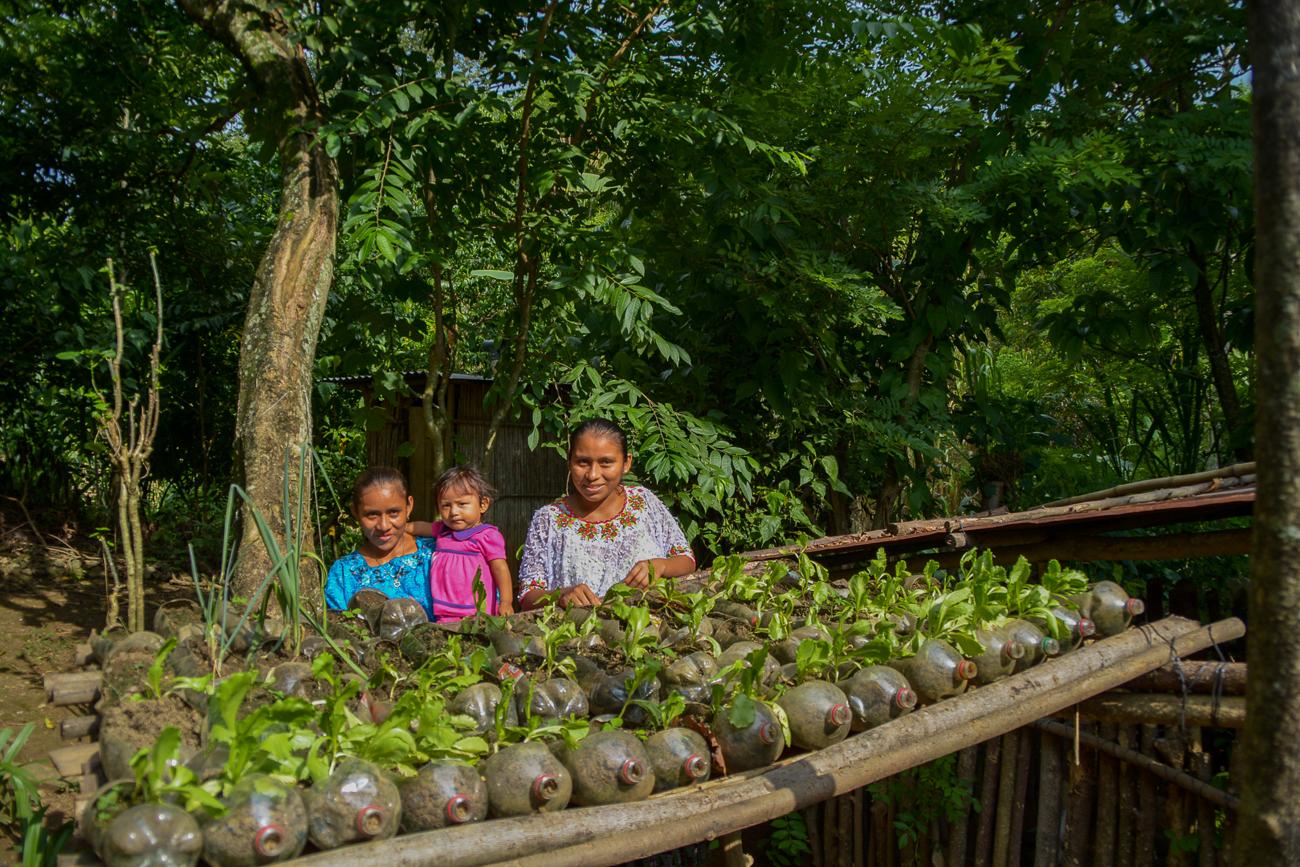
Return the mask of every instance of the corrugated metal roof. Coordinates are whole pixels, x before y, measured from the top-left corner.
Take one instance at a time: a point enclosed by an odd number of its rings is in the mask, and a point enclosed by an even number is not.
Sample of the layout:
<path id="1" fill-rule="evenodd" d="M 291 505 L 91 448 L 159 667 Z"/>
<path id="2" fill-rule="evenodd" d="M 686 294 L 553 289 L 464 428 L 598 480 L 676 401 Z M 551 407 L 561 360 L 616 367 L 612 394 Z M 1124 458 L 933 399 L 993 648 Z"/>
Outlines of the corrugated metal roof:
<path id="1" fill-rule="evenodd" d="M 957 550 L 1041 541 L 1053 536 L 1106 532 L 1181 523 L 1219 520 L 1252 515 L 1255 496 L 1254 475 L 1235 478 L 1221 478 L 1190 486 L 1155 490 L 1132 496 L 1118 497 L 1055 507 L 1045 507 L 1014 513 L 902 522 L 885 529 L 813 540 L 804 548 L 792 546 L 749 552 L 742 556 L 752 560 L 768 560 L 797 555 L 801 550 L 821 562 L 831 564 L 865 559 L 883 547 L 891 555 L 930 549 Z"/>

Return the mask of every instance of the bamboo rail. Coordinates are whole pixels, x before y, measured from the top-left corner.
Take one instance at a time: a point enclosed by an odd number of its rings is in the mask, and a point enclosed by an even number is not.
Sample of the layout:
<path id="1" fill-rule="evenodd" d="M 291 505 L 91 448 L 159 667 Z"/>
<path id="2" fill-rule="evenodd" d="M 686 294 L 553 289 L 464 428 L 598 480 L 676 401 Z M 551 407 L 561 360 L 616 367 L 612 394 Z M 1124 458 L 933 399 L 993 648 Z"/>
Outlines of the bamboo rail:
<path id="1" fill-rule="evenodd" d="M 1205 627 L 1183 618 L 1168 618 L 1094 644 L 958 698 L 947 700 L 754 777 L 708 789 L 686 790 L 635 804 L 578 809 L 426 832 L 309 856 L 298 861 L 306 867 L 343 867 L 365 861 L 398 865 L 453 865 L 460 867 L 509 862 L 525 865 L 598 865 L 618 863 L 723 835 L 770 820 L 1021 727 L 1126 682 L 1169 661 L 1242 636 L 1246 627 L 1234 617 Z"/>

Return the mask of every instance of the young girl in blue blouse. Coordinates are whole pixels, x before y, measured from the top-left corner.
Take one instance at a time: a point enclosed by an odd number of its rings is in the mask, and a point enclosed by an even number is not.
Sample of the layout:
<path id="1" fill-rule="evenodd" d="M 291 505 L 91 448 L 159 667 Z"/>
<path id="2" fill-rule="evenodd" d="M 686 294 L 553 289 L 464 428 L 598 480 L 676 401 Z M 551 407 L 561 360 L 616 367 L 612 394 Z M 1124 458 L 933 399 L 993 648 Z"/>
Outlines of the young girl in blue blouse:
<path id="1" fill-rule="evenodd" d="M 416 538 L 407 530 L 414 504 L 402 473 L 387 467 L 371 467 L 359 475 L 352 488 L 351 511 L 361 527 L 363 541 L 359 549 L 338 559 L 329 569 L 325 591 L 326 605 L 331 610 L 345 610 L 353 595 L 360 589 L 374 589 L 392 598 L 412 598 L 421 604 L 432 619 L 433 615 L 428 579 L 431 560 L 436 544 L 433 538 Z"/>

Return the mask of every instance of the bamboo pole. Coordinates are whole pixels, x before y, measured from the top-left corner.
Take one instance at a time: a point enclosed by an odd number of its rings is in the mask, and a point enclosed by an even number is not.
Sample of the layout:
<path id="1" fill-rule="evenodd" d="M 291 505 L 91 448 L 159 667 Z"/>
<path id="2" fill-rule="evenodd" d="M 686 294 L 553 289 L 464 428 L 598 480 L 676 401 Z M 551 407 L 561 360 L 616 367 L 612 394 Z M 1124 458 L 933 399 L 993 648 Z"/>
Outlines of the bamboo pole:
<path id="1" fill-rule="evenodd" d="M 987 867 L 990 863 L 996 810 L 997 784 L 1000 775 L 1001 763 L 1001 739 L 993 739 L 984 744 L 984 760 L 982 782 L 980 793 L 980 809 L 972 861 L 974 867 Z"/>
<path id="2" fill-rule="evenodd" d="M 1191 867 L 1191 859 L 1184 843 L 1189 836 L 1190 819 L 1182 793 L 1171 789 L 1166 792 L 1165 804 L 1166 836 L 1171 840 L 1166 860 L 1166 867 Z M 1163 753 L 1171 766 L 1181 771 L 1185 763 L 1186 743 L 1181 732 L 1174 732 L 1167 730 L 1166 737 L 1157 741 L 1157 751 Z"/>
<path id="3" fill-rule="evenodd" d="M 863 814 L 865 803 L 864 789 L 855 789 L 852 793 L 853 827 L 853 861 L 854 867 L 864 867 L 865 861 L 864 818 Z"/>
<path id="4" fill-rule="evenodd" d="M 1035 844 L 1034 867 L 1056 867 L 1058 862 L 1061 816 L 1061 750 L 1058 739 L 1043 731 L 1040 736 L 1040 762 Z"/>
<path id="5" fill-rule="evenodd" d="M 1138 795 L 1139 807 L 1135 845 L 1135 867 L 1152 867 L 1155 863 L 1155 847 L 1156 817 L 1159 806 L 1157 788 L 1156 765 L 1166 767 L 1156 760 L 1154 754 L 1154 744 L 1156 736 L 1156 727 L 1152 725 L 1142 725 L 1140 739 L 1141 755 L 1148 760 L 1143 764 L 1144 770 L 1139 779 Z"/>
<path id="6" fill-rule="evenodd" d="M 1143 693 L 1107 693 L 1080 703 L 1080 713 L 1090 719 L 1107 722 L 1159 724 L 1174 727 L 1181 725 L 1239 729 L 1244 726 L 1246 717 L 1246 698 L 1239 696 L 1216 697 L 1200 695 L 1179 696 Z"/>
<path id="7" fill-rule="evenodd" d="M 1237 810 L 1238 798 L 1206 783 L 1151 756 L 1123 748 L 1086 733 L 1080 733 L 1080 742 L 1085 746 L 1108 754 L 1142 769 L 1153 776 L 1185 789 L 1224 809 Z M 1072 727 L 1052 720 L 1041 720 L 1035 723 L 1036 727 L 1065 739 L 1071 739 L 1075 736 Z M 1139 797 L 1139 816 L 1151 813 L 1155 800 L 1148 801 Z M 1143 748 L 1148 748 L 1148 738 L 1144 732 Z M 1148 737 L 1154 742 L 1154 732 Z M 1154 730 L 1154 726 L 1142 728 Z"/>
<path id="8" fill-rule="evenodd" d="M 992 863 L 995 867 L 1007 867 L 1009 857 L 1012 821 L 1012 813 L 1018 809 L 1014 800 L 1015 792 L 1015 783 L 1019 760 L 1019 734 L 1017 730 L 1003 734 L 1001 742 L 1001 765 L 998 780 L 998 792 L 994 828 L 994 839 Z"/>
<path id="9" fill-rule="evenodd" d="M 820 812 L 824 806 L 820 804 L 812 804 L 803 811 L 803 815 L 807 832 L 813 867 L 824 867 L 824 851 L 822 843 Z"/>
<path id="10" fill-rule="evenodd" d="M 1065 850 L 1063 864 L 1067 867 L 1084 867 L 1092 850 L 1092 817 L 1096 791 L 1096 779 L 1095 756 L 1091 753 L 1082 753 L 1077 763 L 1072 762 L 1069 766 L 1066 827 L 1064 836 Z M 1084 735 L 1090 734 L 1090 724 L 1083 723 L 1084 730 L 1075 736 L 1082 741 Z"/>
<path id="11" fill-rule="evenodd" d="M 1255 474 L 1255 463 L 1252 461 L 1235 464 L 1227 467 L 1195 473 L 1156 479 L 1151 479 L 1119 485 L 1105 490 L 1088 493 L 1044 504 L 1041 508 L 1052 508 L 1164 489 L 1182 487 L 1220 478 L 1239 478 Z"/>
<path id="12" fill-rule="evenodd" d="M 1140 771 L 1128 761 L 1121 760 L 1119 768 L 1119 782 L 1116 867 L 1133 867 L 1134 855 L 1134 837 L 1136 794 L 1136 779 Z M 1117 734 L 1117 746 L 1131 755 L 1141 755 L 1134 752 L 1137 737 L 1134 727 L 1129 725 L 1120 725 Z"/>
<path id="13" fill-rule="evenodd" d="M 1192 660 L 1183 660 L 1178 667 L 1169 665 L 1140 676 L 1123 686 L 1129 691 L 1154 693 L 1166 692 L 1181 696 L 1184 692 L 1200 694 L 1212 694 L 1216 692 L 1221 695 L 1238 696 L 1245 694 L 1247 679 L 1247 663 Z"/>
<path id="14" fill-rule="evenodd" d="M 1012 818 L 1010 844 L 1008 859 L 1009 867 L 1019 867 L 1022 862 L 1022 847 L 1025 816 L 1028 810 L 1027 800 L 1031 765 L 1033 738 L 1031 729 L 1027 727 L 1019 730 L 1017 734 L 1019 741 L 1017 766 L 1015 782 L 1014 808 Z"/>
<path id="15" fill-rule="evenodd" d="M 1198 867 L 1216 867 L 1215 848 L 1215 811 L 1211 802 L 1187 792 L 1190 808 L 1195 811 L 1198 840 Z M 1199 728 L 1192 728 L 1189 733 L 1190 759 L 1190 770 L 1200 782 L 1208 785 L 1212 775 L 1212 760 L 1210 755 L 1203 750 L 1203 731 Z"/>
<path id="16" fill-rule="evenodd" d="M 978 747 L 966 747 L 959 752 L 957 763 L 957 781 L 962 794 L 963 802 L 950 830 L 947 852 L 946 867 L 965 867 L 969 833 L 969 819 L 974 792 L 975 778 L 978 762 Z"/>
<path id="17" fill-rule="evenodd" d="M 853 827 L 853 792 L 834 799 L 837 804 L 838 820 L 837 837 L 838 841 L 837 864 L 841 867 L 852 867 L 854 850 Z"/>
<path id="18" fill-rule="evenodd" d="M 820 811 L 822 823 L 822 846 L 823 850 L 822 863 L 828 867 L 835 867 L 835 862 L 837 823 L 835 799 L 831 798 L 820 805 Z"/>
<path id="19" fill-rule="evenodd" d="M 1114 867 L 1117 835 L 1118 763 L 1112 755 L 1104 751 L 1098 751 L 1098 782 L 1096 812 L 1095 849 L 1093 867 Z M 1115 724 L 1105 723 L 1099 727 L 1098 739 L 1105 744 L 1113 743 L 1117 736 L 1117 728 Z"/>
<path id="20" fill-rule="evenodd" d="M 1244 634 L 1244 625 L 1234 618 L 1204 627 L 1177 617 L 1132 629 L 957 698 L 940 702 L 806 756 L 761 776 L 702 792 L 684 791 L 679 794 L 628 805 L 609 805 L 515 818 L 426 832 L 309 856 L 301 861 L 309 867 L 348 867 L 362 860 L 404 865 L 437 864 L 466 867 L 516 859 L 523 865 L 598 865 L 622 862 L 748 827 L 867 784 L 1052 714 L 1164 664 L 1172 655 L 1185 656 Z"/>

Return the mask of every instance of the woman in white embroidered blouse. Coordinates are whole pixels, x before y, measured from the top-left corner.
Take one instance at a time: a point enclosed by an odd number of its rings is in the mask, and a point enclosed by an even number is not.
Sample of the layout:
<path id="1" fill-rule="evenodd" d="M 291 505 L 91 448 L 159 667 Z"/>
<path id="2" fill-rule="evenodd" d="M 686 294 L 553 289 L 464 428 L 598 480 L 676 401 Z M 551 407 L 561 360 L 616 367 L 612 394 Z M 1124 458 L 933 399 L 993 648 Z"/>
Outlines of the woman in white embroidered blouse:
<path id="1" fill-rule="evenodd" d="M 519 574 L 522 609 L 538 606 L 549 593 L 564 605 L 597 605 L 610 587 L 620 582 L 639 588 L 647 587 L 651 577 L 677 577 L 695 569 L 695 561 L 681 528 L 662 502 L 646 488 L 623 484 L 623 478 L 632 466 L 625 432 L 610 420 L 596 419 L 581 423 L 570 435 L 568 465 L 572 493 L 534 513 L 526 539 Z"/>

